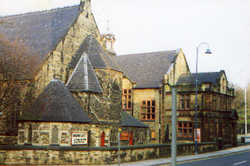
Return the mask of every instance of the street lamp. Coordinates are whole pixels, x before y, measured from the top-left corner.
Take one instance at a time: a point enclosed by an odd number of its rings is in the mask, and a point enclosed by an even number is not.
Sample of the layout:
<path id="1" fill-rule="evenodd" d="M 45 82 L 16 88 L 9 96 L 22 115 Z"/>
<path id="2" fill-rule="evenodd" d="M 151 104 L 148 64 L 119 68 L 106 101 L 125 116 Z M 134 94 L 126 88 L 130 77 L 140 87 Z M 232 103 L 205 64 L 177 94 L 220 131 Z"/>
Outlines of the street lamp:
<path id="1" fill-rule="evenodd" d="M 203 45 L 205 45 L 207 48 L 205 52 L 205 54 L 210 55 L 208 54 L 212 54 L 212 53 L 209 48 L 209 44 L 205 42 L 201 42 L 196 48 L 196 67 L 195 84 L 195 117 L 194 124 L 195 122 L 194 128 L 195 144 L 195 154 L 198 154 L 198 148 L 197 139 L 198 119 L 198 103 L 197 99 L 198 93 L 198 62 L 199 48 Z"/>
<path id="2" fill-rule="evenodd" d="M 173 85 L 171 86 L 172 96 L 172 119 L 171 117 L 172 121 L 172 137 L 171 150 L 172 166 L 176 166 L 176 90 L 175 85 Z"/>
<path id="3" fill-rule="evenodd" d="M 245 92 L 244 100 L 245 110 L 245 136 L 247 136 L 247 88 L 246 86 L 244 90 Z"/>

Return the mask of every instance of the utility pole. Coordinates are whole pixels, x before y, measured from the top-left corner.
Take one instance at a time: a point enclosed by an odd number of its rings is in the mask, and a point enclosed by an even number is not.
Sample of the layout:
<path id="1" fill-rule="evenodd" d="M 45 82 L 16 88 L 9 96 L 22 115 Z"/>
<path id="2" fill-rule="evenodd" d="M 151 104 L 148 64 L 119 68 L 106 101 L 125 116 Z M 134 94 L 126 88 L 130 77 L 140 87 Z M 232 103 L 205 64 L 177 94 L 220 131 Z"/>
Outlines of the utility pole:
<path id="1" fill-rule="evenodd" d="M 171 150 L 172 166 L 176 166 L 176 91 L 175 86 L 172 86 L 172 139 Z"/>
<path id="2" fill-rule="evenodd" d="M 244 101 L 245 105 L 245 135 L 247 135 L 247 88 L 245 88 L 245 103 Z"/>

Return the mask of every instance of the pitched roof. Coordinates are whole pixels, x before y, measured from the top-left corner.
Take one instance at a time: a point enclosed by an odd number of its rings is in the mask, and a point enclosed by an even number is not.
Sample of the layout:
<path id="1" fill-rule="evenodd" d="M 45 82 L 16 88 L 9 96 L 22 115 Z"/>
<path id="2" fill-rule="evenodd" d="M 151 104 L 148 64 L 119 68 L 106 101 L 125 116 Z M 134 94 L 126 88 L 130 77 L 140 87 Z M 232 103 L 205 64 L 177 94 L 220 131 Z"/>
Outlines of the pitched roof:
<path id="1" fill-rule="evenodd" d="M 121 111 L 121 126 L 124 127 L 140 127 L 147 128 L 148 126 L 138 120 L 131 116 L 127 113 L 125 111 Z"/>
<path id="2" fill-rule="evenodd" d="M 105 52 L 103 48 L 100 44 L 92 35 L 88 35 L 82 43 L 80 47 L 75 56 L 72 57 L 72 62 L 71 62 L 69 67 L 73 69 L 79 60 L 83 52 L 85 52 L 88 56 L 90 61 L 94 68 L 108 68 L 120 71 L 120 69 L 113 56 L 110 55 Z"/>
<path id="3" fill-rule="evenodd" d="M 156 52 L 146 53 L 136 54 L 124 55 L 115 57 L 122 70 L 129 79 L 136 82 L 136 88 L 158 88 L 161 86 L 163 77 L 167 72 L 172 63 L 175 61 L 177 55 L 177 51 L 175 50 L 171 50 L 173 51 L 166 51 Z"/>
<path id="4" fill-rule="evenodd" d="M 88 92 L 101 93 L 102 91 L 102 89 L 97 78 L 94 70 L 92 64 L 91 64 L 87 55 L 88 54 L 83 53 L 73 72 L 66 85 L 70 91 L 75 92 Z"/>
<path id="5" fill-rule="evenodd" d="M 34 54 L 39 56 L 42 62 L 46 57 L 49 52 L 55 48 L 58 43 L 66 34 L 71 26 L 75 21 L 80 13 L 79 5 L 75 6 L 55 9 L 47 11 L 41 11 L 23 14 L 17 15 L 12 16 L 0 17 L 0 33 L 4 34 L 11 42 L 17 38 L 23 42 L 25 46 L 27 46 Z"/>
<path id="6" fill-rule="evenodd" d="M 198 85 L 202 84 L 203 83 L 212 83 L 214 85 L 220 80 L 221 76 L 224 72 L 223 70 L 219 72 L 203 72 L 196 74 L 197 73 L 185 74 L 181 75 L 178 80 L 176 84 L 179 85 L 185 85 L 183 84 L 190 85 L 195 85 L 195 79 L 197 75 L 198 81 Z"/>
<path id="7" fill-rule="evenodd" d="M 37 121 L 63 122 L 72 122 L 87 123 L 91 121 L 88 116 L 87 112 L 84 111 L 80 105 L 74 98 L 67 88 L 64 85 L 61 81 L 57 80 L 52 80 L 31 106 L 27 111 L 26 110 L 20 119 L 20 120 Z"/>

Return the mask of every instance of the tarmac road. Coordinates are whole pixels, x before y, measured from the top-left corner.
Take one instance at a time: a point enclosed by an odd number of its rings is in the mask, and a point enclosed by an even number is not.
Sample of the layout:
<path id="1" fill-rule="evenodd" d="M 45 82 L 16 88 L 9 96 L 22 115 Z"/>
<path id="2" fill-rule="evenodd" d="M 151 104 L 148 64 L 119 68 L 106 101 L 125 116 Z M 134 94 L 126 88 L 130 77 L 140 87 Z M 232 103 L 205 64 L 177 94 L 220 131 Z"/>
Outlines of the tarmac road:
<path id="1" fill-rule="evenodd" d="M 196 161 L 191 161 L 185 162 L 181 164 L 177 164 L 177 166 L 250 166 L 250 151 L 245 151 L 247 152 L 241 152 L 232 154 L 225 156 L 216 157 L 209 159 L 204 159 Z"/>

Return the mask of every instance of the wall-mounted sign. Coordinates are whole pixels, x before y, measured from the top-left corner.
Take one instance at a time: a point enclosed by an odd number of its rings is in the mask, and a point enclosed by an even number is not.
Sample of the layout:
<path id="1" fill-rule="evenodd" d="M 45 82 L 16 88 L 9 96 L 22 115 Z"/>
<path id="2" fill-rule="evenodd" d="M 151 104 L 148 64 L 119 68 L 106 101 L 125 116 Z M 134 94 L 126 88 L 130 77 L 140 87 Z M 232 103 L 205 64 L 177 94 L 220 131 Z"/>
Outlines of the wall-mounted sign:
<path id="1" fill-rule="evenodd" d="M 72 135 L 72 145 L 83 145 L 88 144 L 88 132 L 73 132 Z"/>
<path id="2" fill-rule="evenodd" d="M 201 132 L 200 128 L 195 129 L 197 130 L 197 142 L 200 143 L 201 141 Z"/>
<path id="3" fill-rule="evenodd" d="M 120 140 L 123 140 L 124 141 L 129 139 L 129 133 L 126 131 L 122 131 L 120 136 Z"/>

